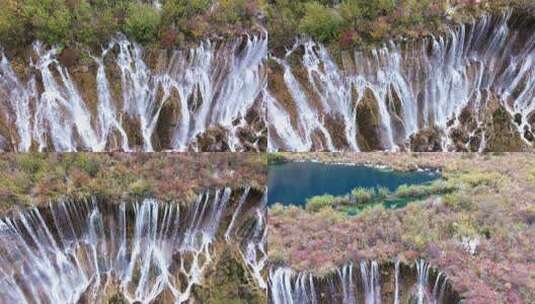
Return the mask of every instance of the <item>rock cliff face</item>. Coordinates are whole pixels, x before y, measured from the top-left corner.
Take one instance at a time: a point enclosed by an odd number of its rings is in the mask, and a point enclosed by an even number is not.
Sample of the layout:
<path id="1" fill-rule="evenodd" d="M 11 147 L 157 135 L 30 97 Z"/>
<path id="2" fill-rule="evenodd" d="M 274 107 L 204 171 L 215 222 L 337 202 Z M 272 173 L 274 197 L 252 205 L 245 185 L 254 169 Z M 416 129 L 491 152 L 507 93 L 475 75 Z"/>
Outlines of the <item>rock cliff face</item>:
<path id="1" fill-rule="evenodd" d="M 45 207 L 21 211 L 0 220 L 2 249 L 0 255 L 2 274 L 0 297 L 2 302 L 18 303 L 27 300 L 50 303 L 147 303 L 151 302 L 180 303 L 215 303 L 240 299 L 249 303 L 261 303 L 265 293 L 266 284 L 263 272 L 266 261 L 265 204 L 264 193 L 248 188 L 232 190 L 225 188 L 207 191 L 199 195 L 196 201 L 189 203 L 165 203 L 150 199 L 130 203 L 106 201 L 102 199 L 57 202 Z"/>

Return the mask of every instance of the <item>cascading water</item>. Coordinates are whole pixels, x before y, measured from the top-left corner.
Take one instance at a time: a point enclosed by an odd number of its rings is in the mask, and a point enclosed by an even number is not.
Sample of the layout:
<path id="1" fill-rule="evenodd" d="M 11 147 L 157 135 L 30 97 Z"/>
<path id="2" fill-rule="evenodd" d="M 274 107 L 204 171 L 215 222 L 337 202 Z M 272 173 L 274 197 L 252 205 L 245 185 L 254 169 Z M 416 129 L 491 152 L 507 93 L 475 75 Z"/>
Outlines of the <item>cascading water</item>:
<path id="1" fill-rule="evenodd" d="M 343 303 L 352 304 L 356 304 L 355 294 L 353 282 L 353 265 L 350 263 L 340 268 L 342 269 L 337 269 L 338 274 L 342 283 L 343 293 Z"/>
<path id="2" fill-rule="evenodd" d="M 18 213 L 14 217 L 5 218 L 0 221 L 1 244 L 0 257 L 0 303 L 77 303 L 85 301 L 91 303 L 101 302 L 118 293 L 130 303 L 147 303 L 160 300 L 177 303 L 187 302 L 190 298 L 194 287 L 202 283 L 205 270 L 213 260 L 213 247 L 221 231 L 228 231 L 227 243 L 246 243 L 259 241 L 257 239 L 242 239 L 258 233 L 256 229 L 264 229 L 264 218 L 258 223 L 257 212 L 247 210 L 261 208 L 256 196 L 244 191 L 249 206 L 242 210 L 231 209 L 231 189 L 225 189 L 202 193 L 191 206 L 168 203 L 163 204 L 151 199 L 146 199 L 139 203 L 126 203 L 114 204 L 94 199 L 82 202 L 63 202 L 51 205 L 47 208 L 36 208 Z M 263 280 L 259 273 L 261 264 L 246 260 L 248 266 L 255 266 L 253 274 Z M 254 219 L 255 231 L 245 234 L 240 231 L 249 227 L 247 219 Z M 240 220 L 231 226 L 223 226 L 230 214 Z M 264 252 L 263 242 L 255 245 Z"/>
<path id="3" fill-rule="evenodd" d="M 270 273 L 270 286 L 269 290 L 271 303 L 276 304 L 288 304 L 309 303 L 314 304 L 318 303 L 312 274 L 302 273 L 297 274 L 289 268 L 281 267 Z"/>
<path id="4" fill-rule="evenodd" d="M 3 150 L 30 151 L 34 144 L 37 151 L 48 151 L 169 150 L 179 151 L 192 150 L 214 150 L 215 148 L 202 146 L 199 142 L 207 133 L 216 132 L 215 143 L 219 150 L 241 151 L 246 150 L 265 150 L 265 131 L 263 96 L 266 85 L 266 72 L 263 64 L 267 57 L 267 34 L 235 39 L 227 43 L 206 41 L 188 51 L 175 50 L 169 58 L 161 52 L 156 69 L 151 69 L 144 60 L 148 56 L 140 46 L 127 40 L 123 35 L 117 35 L 103 51 L 100 56 L 94 56 L 96 87 L 87 87 L 79 84 L 76 77 L 58 61 L 60 48 L 47 49 L 39 42 L 34 44 L 34 52 L 37 60 L 33 65 L 28 80 L 24 80 L 15 73 L 9 61 L 3 54 L 0 66 L 0 107 L 5 110 L 0 120 L 5 121 L 9 131 L 1 134 L 5 141 Z"/>
<path id="5" fill-rule="evenodd" d="M 287 267 L 272 268 L 269 275 L 270 293 L 269 302 L 275 304 L 339 303 L 348 304 L 363 303 L 367 304 L 394 303 L 423 303 L 428 304 L 457 303 L 459 300 L 452 290 L 445 291 L 448 285 L 446 276 L 442 273 L 437 274 L 433 285 L 429 284 L 429 266 L 424 260 L 418 260 L 415 268 L 401 265 L 398 260 L 394 265 L 386 265 L 380 272 L 378 263 L 374 261 L 370 262 L 362 261 L 357 268 L 351 262 L 336 269 L 335 273 L 325 275 L 321 277 L 316 277 L 310 273 L 297 273 Z M 390 269 L 393 266 L 393 276 L 383 271 Z M 412 277 L 400 277 L 404 274 Z M 386 285 L 385 292 L 381 287 Z"/>
<path id="6" fill-rule="evenodd" d="M 386 150 L 411 149 L 410 138 L 423 130 L 438 128 L 442 136 L 440 148 L 444 150 L 470 149 L 470 143 L 477 142 L 476 148 L 483 151 L 488 136 L 485 124 L 485 109 L 495 100 L 513 117 L 517 132 L 527 146 L 531 146 L 533 139 L 533 123 L 530 119 L 535 110 L 535 35 L 521 26 L 513 26 L 512 12 L 508 11 L 500 16 L 486 16 L 470 23 L 451 27 L 443 37 L 430 37 L 417 42 L 389 43 L 385 46 L 368 52 L 343 53 L 340 68 L 333 60 L 324 46 L 306 39 L 299 39 L 282 59 L 272 58 L 282 69 L 284 86 L 285 94 L 272 90 L 267 106 L 270 151 L 346 150 L 375 149 Z M 469 139 L 463 141 L 466 147 L 459 147 L 451 132 L 463 127 L 467 129 Z M 464 126 L 463 115 L 467 111 L 472 114 L 471 126 Z M 292 67 L 295 57 L 301 60 L 298 67 Z"/>

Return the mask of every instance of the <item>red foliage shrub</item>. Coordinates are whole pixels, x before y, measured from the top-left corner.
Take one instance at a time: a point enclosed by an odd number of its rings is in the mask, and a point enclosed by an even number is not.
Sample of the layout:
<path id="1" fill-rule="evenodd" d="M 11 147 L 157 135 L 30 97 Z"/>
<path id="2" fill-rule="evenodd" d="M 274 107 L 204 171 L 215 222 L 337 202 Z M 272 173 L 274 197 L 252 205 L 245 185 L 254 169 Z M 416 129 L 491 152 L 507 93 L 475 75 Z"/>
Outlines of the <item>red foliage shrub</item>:
<path id="1" fill-rule="evenodd" d="M 163 48 L 170 48 L 174 46 L 176 42 L 177 38 L 177 34 L 178 34 L 176 30 L 172 28 L 168 28 L 170 29 L 165 30 L 161 36 L 160 42 Z"/>

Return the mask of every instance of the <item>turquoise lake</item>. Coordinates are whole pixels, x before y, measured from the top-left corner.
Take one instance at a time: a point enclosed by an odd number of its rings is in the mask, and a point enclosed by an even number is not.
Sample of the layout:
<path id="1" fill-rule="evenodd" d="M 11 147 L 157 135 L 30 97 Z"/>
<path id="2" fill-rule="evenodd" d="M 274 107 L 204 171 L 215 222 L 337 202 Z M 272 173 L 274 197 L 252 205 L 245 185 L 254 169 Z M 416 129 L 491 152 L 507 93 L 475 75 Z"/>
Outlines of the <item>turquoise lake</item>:
<path id="1" fill-rule="evenodd" d="M 440 173 L 431 171 L 412 171 L 406 172 L 361 165 L 325 164 L 314 162 L 289 162 L 287 163 L 268 165 L 268 204 L 281 203 L 285 205 L 293 204 L 298 205 L 304 205 L 307 198 L 321 194 L 343 195 L 349 193 L 355 187 L 362 187 L 371 188 L 386 187 L 392 192 L 399 186 L 405 184 L 410 185 L 427 183 L 440 178 Z"/>

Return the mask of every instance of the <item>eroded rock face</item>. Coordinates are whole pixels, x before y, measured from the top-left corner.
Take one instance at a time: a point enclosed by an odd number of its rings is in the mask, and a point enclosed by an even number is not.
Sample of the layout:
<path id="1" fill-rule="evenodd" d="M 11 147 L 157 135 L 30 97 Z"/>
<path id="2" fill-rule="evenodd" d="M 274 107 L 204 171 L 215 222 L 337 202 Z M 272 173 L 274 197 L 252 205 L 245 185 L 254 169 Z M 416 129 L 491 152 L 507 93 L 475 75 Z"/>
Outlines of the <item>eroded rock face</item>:
<path id="1" fill-rule="evenodd" d="M 227 247 L 221 247 L 215 260 L 207 271 L 205 280 L 202 288 L 198 288 L 194 290 L 193 303 L 266 303 L 265 290 L 260 289 L 248 276 L 247 270 L 238 252 Z"/>
<path id="2" fill-rule="evenodd" d="M 203 151 L 209 151 L 218 152 L 225 151 L 229 150 L 229 144 L 226 140 L 227 136 L 227 131 L 221 128 L 212 128 L 207 130 L 204 134 L 200 135 L 197 140 L 198 146 L 198 150 Z"/>
<path id="3" fill-rule="evenodd" d="M 426 128 L 421 130 L 417 133 L 410 136 L 410 150 L 417 152 L 435 152 L 442 151 L 442 142 L 443 136 L 441 131 L 437 128 Z"/>
<path id="4" fill-rule="evenodd" d="M 382 150 L 383 146 L 381 140 L 382 137 L 381 130 L 379 112 L 376 98 L 374 94 L 370 89 L 366 89 L 363 99 L 358 103 L 356 119 L 358 126 L 359 134 L 358 138 L 359 146 L 361 146 L 363 151 L 376 150 Z"/>

